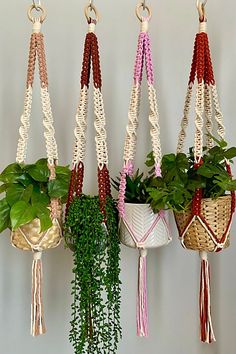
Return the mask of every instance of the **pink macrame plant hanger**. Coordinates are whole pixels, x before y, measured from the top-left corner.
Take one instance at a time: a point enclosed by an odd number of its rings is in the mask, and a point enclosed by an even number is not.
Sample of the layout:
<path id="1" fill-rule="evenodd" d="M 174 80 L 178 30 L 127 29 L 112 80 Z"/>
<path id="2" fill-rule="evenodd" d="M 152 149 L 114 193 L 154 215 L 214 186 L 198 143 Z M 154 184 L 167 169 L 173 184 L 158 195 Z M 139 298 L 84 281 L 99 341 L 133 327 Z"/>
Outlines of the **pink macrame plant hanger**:
<path id="1" fill-rule="evenodd" d="M 127 131 L 124 150 L 124 166 L 121 172 L 118 207 L 120 218 L 120 232 L 121 242 L 127 246 L 138 249 L 140 254 L 139 258 L 138 273 L 137 317 L 137 335 L 141 337 L 148 337 L 148 316 L 147 293 L 147 281 L 146 277 L 147 267 L 147 249 L 167 245 L 171 240 L 167 219 L 164 211 L 154 214 L 149 204 L 133 204 L 125 203 L 126 181 L 126 176 L 132 177 L 134 173 L 134 163 L 136 150 L 139 109 L 140 105 L 141 87 L 144 66 L 145 66 L 147 78 L 149 103 L 150 107 L 149 120 L 151 127 L 150 131 L 154 158 L 155 160 L 155 172 L 156 176 L 161 176 L 161 171 L 160 167 L 161 159 L 159 116 L 156 95 L 156 91 L 154 87 L 154 77 L 150 38 L 148 32 L 149 21 L 151 16 L 150 7 L 144 6 L 148 10 L 150 17 L 139 17 L 139 10 L 142 5 L 137 5 L 137 15 L 141 22 L 141 30 L 138 40 L 138 46 L 135 63 L 134 74 L 134 84 L 132 89 L 130 105 L 128 115 L 128 120 Z"/>

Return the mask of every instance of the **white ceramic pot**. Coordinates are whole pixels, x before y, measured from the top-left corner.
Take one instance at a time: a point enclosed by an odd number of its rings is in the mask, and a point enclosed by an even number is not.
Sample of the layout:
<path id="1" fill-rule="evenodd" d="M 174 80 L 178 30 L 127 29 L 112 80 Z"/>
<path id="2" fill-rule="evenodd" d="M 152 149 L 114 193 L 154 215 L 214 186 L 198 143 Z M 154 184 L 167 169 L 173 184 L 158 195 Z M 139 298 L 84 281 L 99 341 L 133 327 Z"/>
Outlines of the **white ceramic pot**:
<path id="1" fill-rule="evenodd" d="M 125 245 L 129 247 L 136 248 L 155 248 L 163 246 L 168 244 L 171 240 L 168 224 L 168 212 L 164 211 L 158 214 L 154 214 L 149 204 L 139 204 L 125 203 L 125 218 L 120 219 L 120 236 L 121 242 Z"/>

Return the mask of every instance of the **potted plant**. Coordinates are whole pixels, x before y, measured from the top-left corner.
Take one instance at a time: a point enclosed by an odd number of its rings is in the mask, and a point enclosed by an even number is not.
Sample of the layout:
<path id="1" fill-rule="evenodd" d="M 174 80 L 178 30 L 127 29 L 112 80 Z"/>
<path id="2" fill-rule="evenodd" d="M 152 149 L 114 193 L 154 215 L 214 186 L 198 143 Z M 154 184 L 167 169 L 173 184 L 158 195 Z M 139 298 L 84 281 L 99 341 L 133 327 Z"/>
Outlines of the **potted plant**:
<path id="1" fill-rule="evenodd" d="M 70 172 L 68 167 L 58 166 L 58 155 L 53 118 L 48 87 L 48 81 L 43 34 L 39 31 L 46 16 L 45 8 L 32 4 L 28 11 L 28 16 L 33 24 L 33 32 L 31 36 L 30 45 L 26 89 L 23 112 L 21 116 L 21 125 L 19 131 L 19 137 L 15 162 L 6 167 L 0 175 L 0 192 L 5 194 L 4 198 L 0 200 L 0 231 L 10 228 L 11 232 L 11 241 L 13 246 L 19 249 L 33 252 L 32 277 L 31 331 L 33 336 L 46 333 L 42 300 L 42 251 L 59 245 L 62 235 L 61 225 L 62 211 L 61 203 L 65 201 L 68 192 Z M 43 116 L 44 133 L 47 157 L 39 160 L 32 164 L 26 164 L 27 146 L 29 133 L 33 91 L 33 86 L 36 63 L 37 58 L 39 63 L 40 88 Z M 34 18 L 32 13 L 35 9 L 39 11 L 40 17 Z"/>
<path id="2" fill-rule="evenodd" d="M 210 269 L 207 257 L 207 252 L 218 252 L 229 246 L 229 236 L 232 219 L 235 208 L 235 198 L 236 182 L 232 177 L 230 165 L 231 161 L 236 155 L 236 147 L 228 148 L 225 139 L 225 128 L 223 122 L 223 116 L 220 108 L 211 59 L 207 31 L 207 23 L 205 13 L 205 5 L 199 0 L 198 7 L 200 21 L 199 32 L 196 36 L 192 63 L 184 110 L 178 142 L 177 153 L 164 156 L 162 160 L 162 176 L 155 180 L 149 190 L 152 206 L 158 209 L 166 206 L 174 211 L 180 239 L 182 246 L 187 249 L 199 251 L 201 260 L 200 291 L 199 299 L 200 311 L 200 332 L 201 341 L 208 343 L 215 341 L 211 316 L 210 295 Z M 194 90 L 196 80 L 195 127 L 195 143 L 186 156 L 183 151 L 189 119 L 191 100 Z M 214 119 L 216 127 L 215 132 Z"/>
<path id="3" fill-rule="evenodd" d="M 154 210 L 160 210 L 164 208 L 173 210 L 183 246 L 189 249 L 203 251 L 215 251 L 220 247 L 225 248 L 229 246 L 229 233 L 225 234 L 226 229 L 230 226 L 232 219 L 232 209 L 234 209 L 234 199 L 232 195 L 236 189 L 236 181 L 232 177 L 229 164 L 225 169 L 225 161 L 231 161 L 236 155 L 236 147 L 227 148 L 227 143 L 223 140 L 218 140 L 212 137 L 217 144 L 209 150 L 205 147 L 200 166 L 196 168 L 194 157 L 194 148 L 190 148 L 188 154 L 182 153 L 163 155 L 161 169 L 163 175 L 151 180 L 146 190 L 149 196 L 150 204 Z M 209 234 L 208 228 L 203 225 L 202 220 L 195 220 L 186 230 L 186 226 L 192 218 L 192 208 L 197 206 L 195 204 L 195 198 L 201 189 L 201 207 L 203 215 L 216 237 L 217 241 Z M 154 164 L 154 160 L 149 159 L 150 164 Z"/>
<path id="4" fill-rule="evenodd" d="M 61 237 L 61 214 L 61 207 L 58 211 L 57 218 L 51 218 L 52 209 L 51 206 L 51 200 L 59 198 L 62 203 L 66 201 L 68 192 L 70 177 L 70 171 L 68 167 L 64 166 L 56 166 L 55 171 L 56 175 L 54 180 L 49 180 L 50 175 L 50 171 L 48 167 L 48 162 L 46 158 L 42 158 L 34 164 L 14 163 L 7 166 L 0 175 L 1 186 L 0 187 L 0 193 L 5 195 L 0 201 L 0 233 L 9 228 L 11 231 L 12 242 L 15 247 L 25 250 L 32 250 L 31 244 L 43 250 L 44 249 L 56 247 Z M 50 235 L 54 234 L 53 240 L 49 237 L 43 237 L 46 233 Z M 38 242 L 42 238 L 40 246 Z"/>
<path id="5" fill-rule="evenodd" d="M 98 42 L 95 32 L 95 26 L 98 20 L 96 8 L 92 5 L 85 8 L 89 27 L 85 42 L 81 78 L 81 91 L 79 104 L 76 117 L 75 140 L 75 145 L 72 164 L 73 165 L 66 209 L 66 215 L 64 227 L 66 244 L 72 250 L 74 260 L 72 288 L 73 303 L 71 307 L 72 311 L 71 328 L 69 338 L 76 354 L 89 353 L 97 354 L 104 353 L 116 353 L 121 335 L 120 314 L 120 282 L 119 278 L 120 272 L 120 244 L 118 234 L 118 219 L 117 206 L 111 195 L 110 180 L 108 168 L 108 154 L 106 138 L 106 123 L 103 99 L 101 90 L 102 86 Z M 85 152 L 86 148 L 86 134 L 90 72 L 93 72 L 95 127 L 96 133 L 95 138 L 97 157 L 98 196 L 85 195 L 83 192 Z M 90 19 L 90 10 L 95 11 L 96 19 Z"/>
<path id="6" fill-rule="evenodd" d="M 147 176 L 137 170 L 132 176 L 126 175 L 125 204 L 125 218 L 120 219 L 120 240 L 125 245 L 132 248 L 142 248 L 144 249 L 160 247 L 168 244 L 171 239 L 167 219 L 167 214 L 164 206 L 161 208 L 156 208 L 156 205 L 152 201 L 149 191 L 155 183 L 156 177 L 154 167 L 148 172 Z M 121 178 L 117 176 L 117 180 L 112 180 L 113 187 L 118 191 L 120 190 L 120 186 Z M 146 166 L 150 167 L 154 159 L 153 153 L 151 153 L 147 156 Z M 161 216 L 165 216 L 162 219 Z"/>
<path id="7" fill-rule="evenodd" d="M 143 76 L 143 69 L 146 68 L 147 84 L 148 88 L 149 110 L 150 133 L 153 150 L 153 155 L 155 162 L 155 167 L 153 173 L 156 177 L 160 175 L 161 151 L 159 117 L 157 99 L 154 84 L 154 76 L 152 59 L 150 38 L 148 33 L 149 21 L 151 17 L 151 9 L 147 6 L 142 4 L 138 4 L 136 10 L 137 16 L 141 23 L 141 29 L 138 40 L 138 45 L 134 70 L 134 81 L 132 89 L 129 109 L 128 114 L 128 123 L 126 129 L 126 134 L 124 148 L 124 163 L 120 177 L 119 186 L 118 207 L 120 219 L 120 236 L 121 242 L 130 247 L 139 249 L 138 280 L 137 311 L 137 335 L 143 337 L 148 337 L 148 319 L 147 296 L 146 270 L 147 268 L 147 249 L 167 245 L 171 239 L 164 210 L 156 213 L 152 210 L 146 197 L 146 185 L 150 180 L 134 172 L 134 166 L 136 150 L 139 115 L 139 109 L 141 97 L 141 87 Z M 140 12 L 141 8 L 148 11 L 148 16 L 142 16 Z"/>

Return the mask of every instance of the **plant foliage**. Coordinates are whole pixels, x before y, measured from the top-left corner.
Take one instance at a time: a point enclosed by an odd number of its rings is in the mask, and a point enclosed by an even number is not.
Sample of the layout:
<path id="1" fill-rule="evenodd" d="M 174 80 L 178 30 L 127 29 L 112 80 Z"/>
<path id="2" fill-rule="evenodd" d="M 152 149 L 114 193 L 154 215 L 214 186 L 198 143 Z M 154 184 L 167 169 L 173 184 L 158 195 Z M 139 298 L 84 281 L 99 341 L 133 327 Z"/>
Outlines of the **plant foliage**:
<path id="1" fill-rule="evenodd" d="M 44 158 L 39 160 L 34 164 L 26 165 L 25 164 L 13 163 L 6 167 L 0 175 L 0 192 L 5 194 L 4 198 L 0 200 L 0 233 L 7 228 L 14 230 L 23 225 L 30 222 L 36 217 L 40 219 L 41 225 L 41 231 L 45 231 L 53 225 L 50 216 L 50 211 L 48 208 L 51 198 L 61 198 L 62 202 L 66 201 L 69 186 L 70 176 L 70 171 L 68 167 L 56 166 L 56 179 L 49 181 L 49 177 L 50 173 L 47 164 L 47 159 Z"/>
<path id="2" fill-rule="evenodd" d="M 116 205 L 113 199 L 108 196 L 106 205 L 107 227 L 103 222 L 103 216 L 100 210 L 100 205 L 99 198 L 82 195 L 74 198 L 69 208 L 65 223 L 65 239 L 68 246 L 73 250 L 74 258 L 74 269 L 73 267 L 74 279 L 72 282 L 72 294 L 73 298 L 71 328 L 69 337 L 74 347 L 75 354 L 99 354 L 116 353 L 119 340 L 121 336 L 120 317 L 120 282 L 119 278 L 120 270 L 119 264 L 120 258 L 120 248 L 118 234 L 118 219 Z"/>
<path id="3" fill-rule="evenodd" d="M 197 170 L 194 166 L 194 151 L 191 147 L 188 154 L 181 153 L 175 154 L 168 154 L 163 156 L 161 165 L 162 177 L 156 177 L 154 173 L 154 166 L 155 162 L 152 152 L 148 154 L 146 164 L 149 169 L 148 176 L 144 177 L 143 173 L 136 172 L 133 177 L 126 176 L 126 185 L 125 202 L 130 203 L 150 203 L 153 210 L 156 213 L 163 209 L 171 209 L 175 211 L 186 210 L 190 205 L 196 189 L 200 188 L 203 189 L 203 197 L 215 199 L 226 194 L 227 192 L 236 190 L 236 180 L 233 180 L 226 170 L 225 161 L 232 163 L 232 159 L 236 156 L 236 147 L 227 148 L 227 143 L 223 140 L 220 141 L 212 137 L 217 145 L 207 151 L 205 147 L 201 165 Z M 120 177 L 117 177 L 117 180 L 112 180 L 113 187 L 119 191 Z"/>
<path id="4" fill-rule="evenodd" d="M 197 170 L 194 166 L 194 151 L 191 147 L 188 154 L 181 153 L 164 155 L 162 159 L 162 177 L 152 178 L 151 185 L 147 190 L 149 194 L 149 201 L 154 211 L 157 211 L 166 208 L 176 211 L 186 210 L 190 205 L 196 189 L 201 188 L 203 191 L 203 197 L 215 199 L 226 194 L 227 192 L 236 190 L 236 180 L 233 180 L 226 170 L 225 161 L 230 160 L 236 156 L 236 147 L 227 148 L 227 144 L 224 140 L 219 141 L 214 138 L 217 145 L 208 150 L 204 149 L 204 152 L 201 165 Z M 151 164 L 154 165 L 154 159 Z"/>

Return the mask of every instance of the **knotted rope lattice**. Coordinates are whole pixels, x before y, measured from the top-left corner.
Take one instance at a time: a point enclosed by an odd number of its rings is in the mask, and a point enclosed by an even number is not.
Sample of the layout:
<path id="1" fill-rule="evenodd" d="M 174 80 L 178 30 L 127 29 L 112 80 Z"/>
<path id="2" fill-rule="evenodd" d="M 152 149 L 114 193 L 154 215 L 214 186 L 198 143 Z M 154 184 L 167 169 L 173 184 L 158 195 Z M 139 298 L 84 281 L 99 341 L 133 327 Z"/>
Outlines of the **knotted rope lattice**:
<path id="1" fill-rule="evenodd" d="M 228 238 L 232 222 L 232 218 L 235 208 L 235 193 L 231 192 L 231 207 L 227 215 L 227 206 L 224 201 L 219 201 L 224 214 L 227 221 L 225 226 L 224 220 L 219 220 L 218 217 L 213 217 L 217 211 L 214 208 L 213 200 L 203 200 L 203 191 L 199 188 L 195 193 L 192 203 L 191 215 L 186 220 L 185 224 L 180 223 L 181 216 L 176 214 L 176 220 L 179 231 L 181 243 L 184 248 L 190 248 L 200 251 L 200 256 L 202 261 L 201 272 L 200 297 L 199 296 L 200 309 L 201 341 L 209 343 L 215 341 L 215 337 L 213 329 L 211 317 L 210 296 L 210 269 L 207 257 L 207 251 L 219 252 L 227 246 Z M 188 126 L 191 101 L 195 80 L 197 80 L 196 89 L 195 118 L 195 138 L 194 149 L 195 169 L 199 168 L 202 164 L 203 148 L 203 137 L 204 129 L 207 134 L 206 141 L 207 150 L 214 146 L 212 136 L 213 127 L 213 120 L 214 118 L 217 126 L 217 133 L 221 140 L 225 138 L 225 130 L 222 113 L 220 107 L 214 76 L 208 40 L 206 19 L 204 19 L 200 24 L 199 32 L 196 36 L 194 48 L 193 58 L 183 116 L 178 140 L 177 153 L 183 152 L 184 143 L 186 138 L 186 131 Z M 191 228 L 195 229 L 195 233 L 200 232 L 197 236 L 201 241 L 196 245 L 190 241 L 190 232 Z M 219 223 L 223 222 L 223 234 L 218 236 L 219 230 L 213 223 Z M 230 164 L 225 160 L 226 170 L 231 177 Z M 204 237 L 209 237 L 209 247 L 204 240 Z M 215 206 L 216 209 L 220 206 Z"/>
<path id="2" fill-rule="evenodd" d="M 48 81 L 43 34 L 40 32 L 42 19 L 40 18 L 36 19 L 30 18 L 33 23 L 33 32 L 31 36 L 29 54 L 27 81 L 27 85 L 24 102 L 24 109 L 21 118 L 21 125 L 18 131 L 20 135 L 17 148 L 16 159 L 16 163 L 25 164 L 29 134 L 33 86 L 36 63 L 36 58 L 38 58 L 39 73 L 41 88 L 41 97 L 43 116 L 44 133 L 48 163 L 48 167 L 50 172 L 49 180 L 53 180 L 56 176 L 55 169 L 58 159 L 58 155 L 50 99 L 48 89 Z M 50 203 L 51 216 L 53 224 L 52 228 L 42 233 L 34 230 L 40 230 L 40 223 L 38 219 L 33 220 L 32 225 L 25 225 L 12 233 L 12 245 L 25 250 L 30 250 L 34 252 L 34 258 L 32 268 L 32 289 L 31 332 L 33 336 L 44 334 L 46 331 L 44 320 L 42 297 L 42 265 L 41 256 L 44 249 L 56 247 L 60 243 L 61 237 L 61 227 L 59 221 L 61 217 L 61 206 L 58 199 L 52 199 Z M 45 11 L 40 5 L 40 9 L 43 13 Z M 32 6 L 29 11 L 29 15 L 34 7 Z M 29 230 L 30 227 L 35 229 Z"/>
<path id="3" fill-rule="evenodd" d="M 147 230 L 141 238 L 137 235 L 133 227 L 127 219 L 125 202 L 126 182 L 126 176 L 132 176 L 134 172 L 134 163 L 136 150 L 137 140 L 138 121 L 140 104 L 141 88 L 144 64 L 146 69 L 148 89 L 148 95 L 150 111 L 149 114 L 150 132 L 155 163 L 155 173 L 157 177 L 161 175 L 160 165 L 162 156 L 161 151 L 160 136 L 159 117 L 156 93 L 154 86 L 154 78 L 150 39 L 148 32 L 149 21 L 150 17 L 141 18 L 141 31 L 138 40 L 138 45 L 135 63 L 134 74 L 134 84 L 132 88 L 131 97 L 128 115 L 128 124 L 126 130 L 126 134 L 124 150 L 124 166 L 121 172 L 121 176 L 119 193 L 118 206 L 121 221 L 125 226 L 129 233 L 135 246 L 140 251 L 139 264 L 138 296 L 137 301 L 137 336 L 148 336 L 148 319 L 147 296 L 146 271 L 146 261 L 147 255 L 146 244 L 151 235 L 153 230 L 158 226 L 162 225 L 164 230 L 164 243 L 158 245 L 168 244 L 171 240 L 168 229 L 168 226 L 163 212 L 158 213 L 153 219 Z M 138 223 L 142 222 L 139 218 Z M 150 216 L 150 207 L 148 211 Z"/>
<path id="4" fill-rule="evenodd" d="M 95 30 L 96 20 L 89 19 L 89 30 L 86 36 L 84 48 L 84 52 L 81 77 L 81 86 L 80 99 L 76 117 L 76 127 L 74 131 L 75 141 L 73 159 L 72 163 L 73 167 L 69 191 L 69 195 L 67 205 L 67 210 L 75 195 L 79 196 L 82 194 L 84 175 L 84 165 L 86 142 L 87 114 L 88 110 L 88 96 L 91 67 L 93 72 L 94 94 L 94 106 L 95 120 L 94 125 L 96 133 L 95 138 L 98 169 L 98 184 L 100 204 L 101 211 L 104 217 L 104 222 L 106 222 L 105 207 L 106 197 L 111 195 L 110 179 L 107 167 L 108 165 L 108 154 L 106 138 L 106 123 L 103 100 L 103 96 L 101 90 L 102 85 L 99 52 L 97 36 L 94 32 Z"/>

